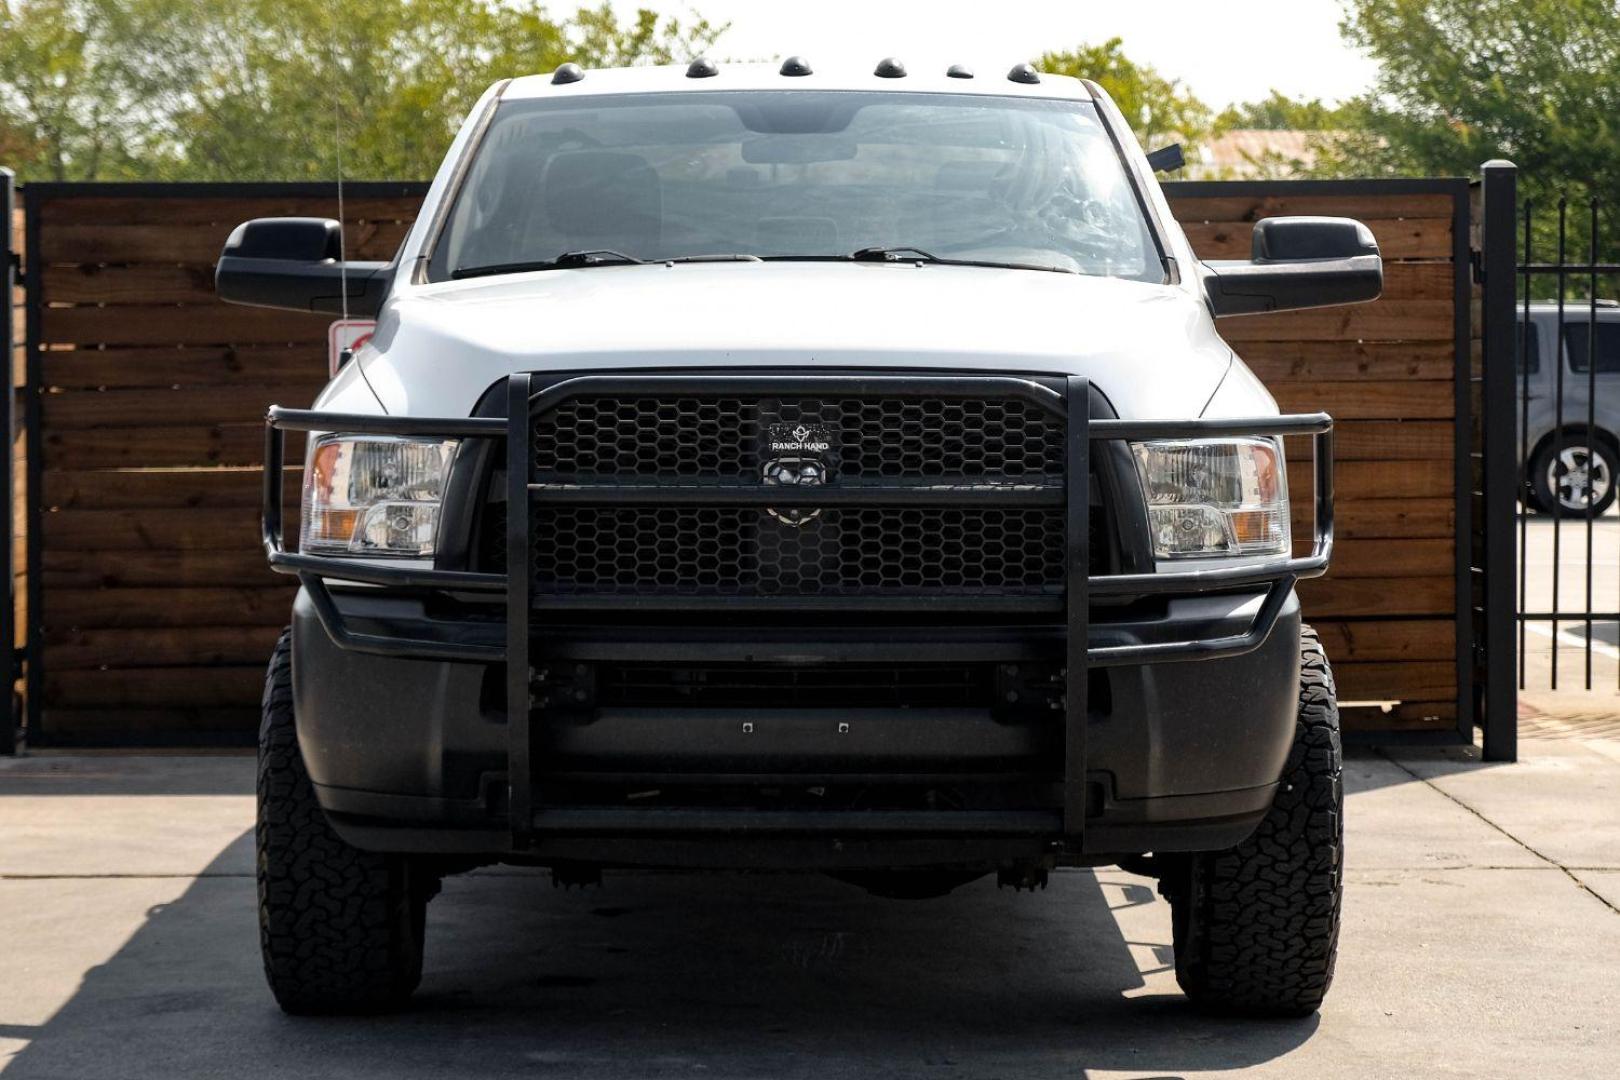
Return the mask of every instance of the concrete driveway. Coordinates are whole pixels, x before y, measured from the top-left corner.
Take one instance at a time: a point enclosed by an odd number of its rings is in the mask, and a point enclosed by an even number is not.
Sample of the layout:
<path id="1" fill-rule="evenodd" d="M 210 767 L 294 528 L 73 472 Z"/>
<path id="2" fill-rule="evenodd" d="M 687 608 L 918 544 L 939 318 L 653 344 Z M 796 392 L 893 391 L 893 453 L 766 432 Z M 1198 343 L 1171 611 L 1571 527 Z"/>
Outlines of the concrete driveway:
<path id="1" fill-rule="evenodd" d="M 1620 1043 L 1620 733 L 1610 721 L 1607 739 L 1564 724 L 1529 730 L 1522 764 L 1486 767 L 1467 751 L 1358 755 L 1350 764 L 1348 896 L 1337 983 L 1321 1016 L 1300 1022 L 1246 1023 L 1206 1019 L 1188 1010 L 1173 983 L 1168 912 L 1147 881 L 1114 870 L 1059 873 L 1045 894 L 1011 894 L 982 881 L 940 901 L 888 902 L 821 878 L 617 874 L 598 890 L 559 892 L 540 874 L 494 870 L 452 880 L 430 910 L 428 970 L 414 1010 L 386 1019 L 294 1020 L 276 1011 L 259 976 L 253 908 L 250 758 L 38 756 L 0 762 L 0 1066 L 7 1079 L 528 1076 L 585 1077 L 1157 1077 L 1238 1073 L 1295 1077 L 1611 1075 Z"/>
<path id="2" fill-rule="evenodd" d="M 1568 705 L 1567 690 L 1584 690 L 1588 680 L 1587 629 L 1584 619 L 1570 620 L 1567 613 L 1589 611 L 1587 597 L 1590 588 L 1590 611 L 1609 614 L 1620 611 L 1620 511 L 1613 510 L 1593 522 L 1589 561 L 1587 530 L 1584 518 L 1555 521 L 1548 515 L 1531 514 L 1523 519 L 1521 555 L 1523 562 L 1522 581 L 1523 611 L 1550 614 L 1555 608 L 1566 617 L 1557 623 L 1547 620 L 1527 622 L 1523 629 L 1523 687 L 1539 706 L 1541 694 L 1553 689 L 1559 692 L 1546 706 L 1552 712 Z M 1620 621 L 1595 619 L 1591 627 L 1590 683 L 1593 694 L 1605 695 L 1609 708 L 1620 713 Z"/>

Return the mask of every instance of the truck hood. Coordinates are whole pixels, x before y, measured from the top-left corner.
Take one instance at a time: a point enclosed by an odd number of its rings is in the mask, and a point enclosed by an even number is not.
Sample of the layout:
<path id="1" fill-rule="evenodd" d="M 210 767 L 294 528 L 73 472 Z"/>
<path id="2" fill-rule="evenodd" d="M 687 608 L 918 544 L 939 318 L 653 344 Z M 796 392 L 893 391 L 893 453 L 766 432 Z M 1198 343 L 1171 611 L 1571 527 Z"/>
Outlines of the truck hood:
<path id="1" fill-rule="evenodd" d="M 1183 288 L 1058 273 L 931 265 L 808 263 L 636 264 L 560 270 L 410 287 L 386 305 L 371 343 L 357 357 L 371 390 L 392 415 L 468 415 L 488 387 L 512 372 L 713 367 L 969 370 L 1090 377 L 1124 418 L 1197 417 L 1227 372 L 1232 356 L 1202 305 Z M 322 396 L 324 406 L 358 408 L 364 391 L 351 364 Z"/>

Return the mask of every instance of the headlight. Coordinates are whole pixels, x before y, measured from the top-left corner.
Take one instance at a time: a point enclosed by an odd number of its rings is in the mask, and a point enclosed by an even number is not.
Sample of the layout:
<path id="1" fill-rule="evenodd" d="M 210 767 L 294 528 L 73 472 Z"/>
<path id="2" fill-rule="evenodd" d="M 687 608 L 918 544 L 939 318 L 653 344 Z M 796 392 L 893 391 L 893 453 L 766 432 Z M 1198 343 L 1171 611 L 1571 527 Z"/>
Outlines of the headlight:
<path id="1" fill-rule="evenodd" d="M 334 436 L 323 436 L 316 441 L 305 476 L 300 550 L 312 554 L 425 557 L 434 554 L 440 507 L 446 476 L 457 442 L 373 436 Z"/>
<path id="2" fill-rule="evenodd" d="M 1270 438 L 1153 440 L 1132 445 L 1147 505 L 1156 558 L 1287 554 L 1291 549 L 1291 532 L 1286 480 L 1280 443 Z"/>

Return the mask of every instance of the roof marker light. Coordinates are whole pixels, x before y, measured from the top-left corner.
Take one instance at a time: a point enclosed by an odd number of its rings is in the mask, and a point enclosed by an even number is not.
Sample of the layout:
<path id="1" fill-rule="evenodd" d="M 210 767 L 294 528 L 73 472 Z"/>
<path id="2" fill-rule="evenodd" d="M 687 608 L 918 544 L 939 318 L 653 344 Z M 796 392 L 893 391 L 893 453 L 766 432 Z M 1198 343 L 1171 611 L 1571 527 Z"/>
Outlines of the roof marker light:
<path id="1" fill-rule="evenodd" d="M 788 58 L 784 61 L 780 69 L 780 75 L 794 77 L 807 76 L 813 73 L 811 66 L 805 58 L 795 55 Z"/>
<path id="2" fill-rule="evenodd" d="M 969 79 L 974 78 L 974 72 L 972 68 L 963 64 L 953 64 L 948 69 L 946 73 L 948 78 L 961 79 Z"/>
<path id="3" fill-rule="evenodd" d="M 898 58 L 889 57 L 880 61 L 874 71 L 876 77 L 888 79 L 905 77 L 907 73 L 905 66 Z"/>
<path id="4" fill-rule="evenodd" d="M 686 72 L 686 77 L 697 79 L 713 77 L 718 75 L 718 67 L 713 61 L 706 57 L 700 57 L 692 60 Z"/>
<path id="5" fill-rule="evenodd" d="M 582 68 L 577 64 L 571 62 L 560 65 L 555 71 L 551 80 L 552 84 L 557 85 L 571 84 L 581 81 L 585 74 Z"/>
<path id="6" fill-rule="evenodd" d="M 1037 84 L 1041 81 L 1039 72 L 1029 63 L 1020 63 L 1010 70 L 1007 77 L 1012 82 L 1024 84 Z"/>

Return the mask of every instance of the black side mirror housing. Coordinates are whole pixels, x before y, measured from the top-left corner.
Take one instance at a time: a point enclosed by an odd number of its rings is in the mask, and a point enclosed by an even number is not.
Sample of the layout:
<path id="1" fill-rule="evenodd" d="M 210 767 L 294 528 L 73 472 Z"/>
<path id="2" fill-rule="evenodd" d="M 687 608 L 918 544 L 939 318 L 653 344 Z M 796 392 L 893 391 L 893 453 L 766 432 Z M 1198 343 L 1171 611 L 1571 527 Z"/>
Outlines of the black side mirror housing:
<path id="1" fill-rule="evenodd" d="M 1341 305 L 1376 300 L 1382 292 L 1382 263 L 1376 239 L 1363 223 L 1347 218 L 1315 217 L 1280 217 L 1261 220 L 1254 226 L 1251 261 L 1212 261 L 1204 263 L 1204 285 L 1213 313 L 1219 317 Z"/>
<path id="2" fill-rule="evenodd" d="M 315 218 L 264 218 L 251 220 L 236 227 L 225 242 L 215 273 L 216 294 L 227 302 L 305 312 L 340 313 L 345 309 L 345 290 L 349 314 L 361 317 L 375 317 L 385 297 L 391 264 L 366 261 L 342 261 L 342 231 L 339 221 Z"/>
<path id="3" fill-rule="evenodd" d="M 1146 154 L 1146 159 L 1150 167 L 1157 173 L 1164 173 L 1177 171 L 1185 166 L 1186 162 L 1183 146 L 1179 143 L 1167 145 Z"/>

